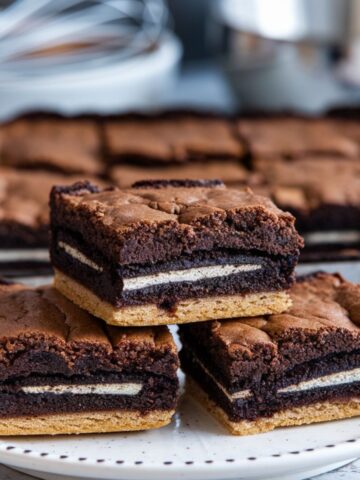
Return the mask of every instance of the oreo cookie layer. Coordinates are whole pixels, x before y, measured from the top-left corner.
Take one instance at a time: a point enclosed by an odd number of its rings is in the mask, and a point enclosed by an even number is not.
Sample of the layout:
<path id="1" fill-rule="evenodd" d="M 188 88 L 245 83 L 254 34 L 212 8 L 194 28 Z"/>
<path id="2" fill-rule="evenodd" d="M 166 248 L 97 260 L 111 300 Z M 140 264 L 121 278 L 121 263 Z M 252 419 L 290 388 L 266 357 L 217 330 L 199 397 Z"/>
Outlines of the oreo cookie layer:
<path id="1" fill-rule="evenodd" d="M 241 252 L 221 250 L 185 255 L 176 260 L 152 264 L 123 266 L 111 264 L 101 253 L 71 232 L 61 230 L 53 233 L 51 253 L 53 265 L 62 272 L 72 271 L 72 277 L 95 293 L 98 297 L 115 306 L 138 305 L 152 303 L 167 308 L 183 299 L 205 297 L 212 295 L 230 295 L 283 290 L 289 288 L 293 282 L 293 270 L 297 260 L 296 254 L 290 257 L 270 256 L 255 252 Z"/>

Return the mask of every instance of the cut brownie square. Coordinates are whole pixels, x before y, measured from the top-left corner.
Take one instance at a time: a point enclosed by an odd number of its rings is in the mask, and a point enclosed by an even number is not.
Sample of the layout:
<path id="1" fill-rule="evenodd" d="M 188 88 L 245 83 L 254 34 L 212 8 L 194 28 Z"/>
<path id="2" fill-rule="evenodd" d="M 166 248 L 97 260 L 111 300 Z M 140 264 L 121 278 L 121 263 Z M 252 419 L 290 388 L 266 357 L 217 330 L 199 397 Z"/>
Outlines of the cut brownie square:
<path id="1" fill-rule="evenodd" d="M 46 169 L 71 174 L 78 173 L 92 175 L 102 173 L 103 167 L 100 158 L 100 135 L 95 121 L 80 119 L 76 120 L 53 118 L 41 118 L 27 119 L 23 118 L 4 126 L 4 136 L 0 152 L 0 164 L 13 167 L 37 169 Z"/>
<path id="2" fill-rule="evenodd" d="M 178 359 L 176 348 L 170 333 L 166 327 L 135 329 L 125 329 L 107 326 L 74 305 L 51 287 L 47 286 L 34 289 L 20 285 L 0 284 L 1 331 L 0 382 L 0 435 L 72 434 L 140 430 L 160 427 L 169 423 L 174 412 L 178 395 L 178 381 L 177 377 Z"/>
<path id="3" fill-rule="evenodd" d="M 263 175 L 267 187 L 258 189 L 259 191 L 268 193 L 279 207 L 290 211 L 296 218 L 296 226 L 304 237 L 307 250 L 324 250 L 328 249 L 360 247 L 360 163 L 356 160 L 327 157 L 320 160 L 316 157 L 309 157 L 292 162 L 281 159 L 274 159 L 270 166 L 268 161 L 260 158 L 255 161 L 255 167 L 258 173 Z"/>
<path id="4" fill-rule="evenodd" d="M 269 118 L 246 119 L 239 120 L 238 125 L 238 131 L 241 137 L 245 141 L 252 156 L 256 157 L 271 158 L 281 156 L 288 158 L 295 158 L 307 155 L 334 155 L 342 157 L 353 157 L 359 155 L 360 152 L 359 143 L 340 129 L 337 121 L 330 119 L 287 117 L 267 117 Z"/>
<path id="5" fill-rule="evenodd" d="M 235 136 L 235 130 L 230 122 L 225 119 L 203 115 L 180 114 L 164 116 L 132 119 L 126 117 L 121 120 L 107 120 L 104 125 L 105 145 L 108 158 L 111 162 L 120 162 L 126 160 L 131 160 L 143 163 L 155 162 L 162 163 L 186 162 L 192 160 L 204 160 L 213 158 L 230 159 L 239 158 L 243 152 L 242 144 Z"/>
<path id="6" fill-rule="evenodd" d="M 268 199 L 255 195 L 249 190 L 226 189 L 220 181 L 162 181 L 138 182 L 138 187 L 130 189 L 100 189 L 88 183 L 76 184 L 71 187 L 55 187 L 51 195 L 51 257 L 55 272 L 55 286 L 74 302 L 110 324 L 135 325 L 179 323 L 283 311 L 290 305 L 286 291 L 293 282 L 293 274 L 302 242 L 294 227 L 294 219 L 290 214 L 280 211 Z"/>
<path id="7" fill-rule="evenodd" d="M 139 181 L 144 180 L 188 179 L 192 180 L 201 179 L 210 179 L 217 178 L 221 180 L 228 186 L 234 185 L 247 185 L 256 182 L 256 175 L 252 174 L 237 162 L 229 161 L 212 160 L 205 163 L 198 162 L 194 162 L 176 165 L 162 166 L 157 166 L 121 165 L 114 166 L 111 170 L 110 177 L 117 186 L 126 188 Z"/>
<path id="8" fill-rule="evenodd" d="M 59 174 L 41 171 L 23 171 L 7 168 L 0 168 L 0 249 L 9 248 L 43 247 L 48 245 L 49 227 L 49 212 L 48 204 L 50 191 L 53 185 L 60 184 L 69 184 L 83 179 L 83 176 L 67 176 Z"/>
<path id="9" fill-rule="evenodd" d="M 264 432 L 280 427 L 314 423 L 345 418 L 360 415 L 360 286 L 347 282 L 337 275 L 319 273 L 301 280 L 291 289 L 293 305 L 287 313 L 251 318 L 208 322 L 204 324 L 181 325 L 180 331 L 183 347 L 180 356 L 182 367 L 191 378 L 189 385 L 195 397 L 234 434 L 243 435 Z"/>

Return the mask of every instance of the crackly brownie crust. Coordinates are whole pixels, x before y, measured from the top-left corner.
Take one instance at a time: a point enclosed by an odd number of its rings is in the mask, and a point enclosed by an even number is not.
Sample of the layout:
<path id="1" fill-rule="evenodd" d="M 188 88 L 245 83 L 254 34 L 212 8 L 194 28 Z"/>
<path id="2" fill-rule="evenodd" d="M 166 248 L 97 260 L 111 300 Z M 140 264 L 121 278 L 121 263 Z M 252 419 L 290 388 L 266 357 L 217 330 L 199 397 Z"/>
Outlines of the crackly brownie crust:
<path id="1" fill-rule="evenodd" d="M 21 118 L 4 126 L 4 136 L 0 151 L 1 164 L 11 167 L 33 169 L 46 169 L 68 174 L 76 174 L 93 175 L 102 173 L 104 169 L 100 157 L 101 150 L 100 135 L 96 122 L 89 119 L 66 119 L 53 117 L 43 118 Z"/>
<path id="2" fill-rule="evenodd" d="M 129 264 L 165 261 L 178 257 L 182 254 L 217 248 L 252 249 L 278 255 L 289 255 L 298 253 L 302 242 L 294 227 L 294 219 L 290 214 L 280 211 L 268 199 L 254 195 L 251 191 L 242 191 L 223 188 L 193 188 L 133 189 L 124 190 L 114 189 L 100 191 L 94 186 L 85 183 L 75 185 L 70 188 L 57 187 L 52 190 L 50 203 L 51 207 L 51 220 L 53 229 L 63 228 L 75 230 L 86 242 L 90 242 L 110 260 L 124 265 Z"/>
<path id="3" fill-rule="evenodd" d="M 229 421 L 255 420 L 281 414 L 292 408 L 304 407 L 323 402 L 344 402 L 360 396 L 360 381 L 343 382 L 337 385 L 321 383 L 321 379 L 336 374 L 343 374 L 360 369 L 360 322 L 358 317 L 360 286 L 345 281 L 340 276 L 319 273 L 299 281 L 290 291 L 293 305 L 285 314 L 208 323 L 202 325 L 180 326 L 180 333 L 183 344 L 181 359 L 184 370 L 189 373 L 209 396 L 228 416 Z M 319 381 L 316 388 L 290 390 L 292 386 L 311 380 Z M 229 395 L 245 391 L 244 397 L 232 400 L 223 392 L 224 387 Z"/>

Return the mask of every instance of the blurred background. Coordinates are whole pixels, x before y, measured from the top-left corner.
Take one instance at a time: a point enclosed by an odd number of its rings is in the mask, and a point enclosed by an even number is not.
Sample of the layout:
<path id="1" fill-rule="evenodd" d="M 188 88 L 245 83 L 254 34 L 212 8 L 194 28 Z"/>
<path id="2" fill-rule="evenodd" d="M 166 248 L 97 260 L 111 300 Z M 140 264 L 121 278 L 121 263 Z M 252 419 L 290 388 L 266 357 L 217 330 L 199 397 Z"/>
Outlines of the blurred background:
<path id="1" fill-rule="evenodd" d="M 295 214 L 298 229 L 307 242 L 302 261 L 309 262 L 356 259 L 357 270 L 350 264 L 346 275 L 360 282 L 360 115 L 345 108 L 341 119 L 325 113 L 334 106 L 350 107 L 360 105 L 360 0 L 19 0 L 0 0 L 0 271 L 13 273 L 13 264 L 32 275 L 34 262 L 50 272 L 47 248 L 48 232 L 48 196 L 52 185 L 70 183 L 87 178 L 102 185 L 114 184 L 127 188 L 139 179 L 172 178 L 219 178 L 234 188 L 249 186 L 256 192 L 268 196 L 281 208 Z M 301 115 L 295 117 L 250 119 L 246 114 L 254 112 L 311 114 L 309 119 Z M 54 115 L 21 115 L 33 112 L 52 112 L 74 117 L 70 119 Z M 207 115 L 207 112 L 241 113 L 237 116 Z M 156 113 L 149 116 L 125 116 L 127 112 Z M 171 111 L 185 109 L 182 113 Z"/>
<path id="2" fill-rule="evenodd" d="M 129 110 L 146 110 L 172 106 L 205 106 L 209 109 L 234 110 L 296 109 L 319 112 L 334 104 L 352 104 L 360 99 L 360 0 L 197 0 L 97 0 L 89 1 L 67 0 L 0 0 L 0 87 L 1 117 L 5 119 L 28 110 L 50 109 L 72 114 L 92 111 L 105 113 Z"/>

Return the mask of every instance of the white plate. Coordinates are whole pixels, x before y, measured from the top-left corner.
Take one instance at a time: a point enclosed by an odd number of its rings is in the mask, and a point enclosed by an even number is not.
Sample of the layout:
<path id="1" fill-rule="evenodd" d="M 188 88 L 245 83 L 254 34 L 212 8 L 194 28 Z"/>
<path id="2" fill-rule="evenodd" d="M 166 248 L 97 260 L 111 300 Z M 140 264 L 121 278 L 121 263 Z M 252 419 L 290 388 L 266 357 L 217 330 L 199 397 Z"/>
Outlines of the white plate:
<path id="1" fill-rule="evenodd" d="M 173 478 L 204 480 L 236 479 L 299 480 L 333 469 L 360 456 L 360 418 L 302 427 L 283 429 L 260 435 L 244 437 L 232 437 L 194 401 L 185 397 L 171 425 L 159 430 L 137 433 L 54 437 L 0 438 L 0 462 L 45 479 L 58 479 L 65 475 L 75 478 L 91 478 L 113 480 L 157 480 Z"/>

